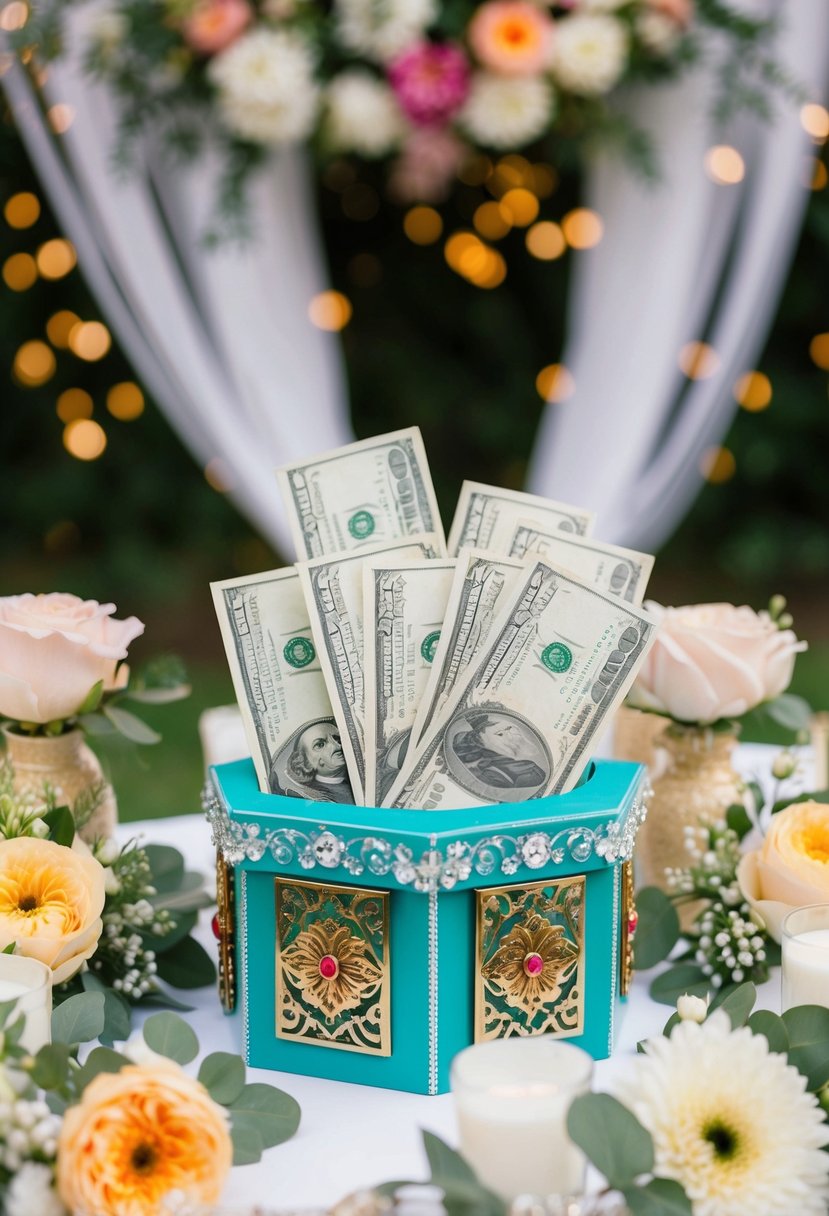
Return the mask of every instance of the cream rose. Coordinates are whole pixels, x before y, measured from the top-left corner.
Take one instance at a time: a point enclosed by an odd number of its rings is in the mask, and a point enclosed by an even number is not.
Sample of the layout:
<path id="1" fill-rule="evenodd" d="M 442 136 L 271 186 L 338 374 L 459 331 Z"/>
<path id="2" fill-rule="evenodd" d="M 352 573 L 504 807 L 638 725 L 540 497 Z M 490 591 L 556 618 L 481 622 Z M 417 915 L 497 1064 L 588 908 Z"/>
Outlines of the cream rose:
<path id="1" fill-rule="evenodd" d="M 783 919 L 792 909 L 812 904 L 829 902 L 829 805 L 811 801 L 791 805 L 773 816 L 761 849 L 745 855 L 738 869 L 738 879 L 742 892 L 755 913 L 761 917 L 772 936 L 780 942 Z"/>
<path id="2" fill-rule="evenodd" d="M 0 951 L 14 943 L 18 954 L 38 959 L 53 970 L 53 983 L 60 984 L 70 979 L 95 951 L 102 931 L 102 914 L 105 898 L 105 870 L 80 840 L 71 848 L 49 841 L 28 837 L 0 841 Z"/>
<path id="3" fill-rule="evenodd" d="M 740 717 L 753 708 L 780 695 L 790 684 L 796 654 L 807 648 L 790 629 L 780 630 L 767 612 L 723 603 L 671 608 L 648 602 L 645 606 L 660 624 L 656 639 L 641 668 L 629 702 L 641 709 L 655 710 L 680 722 L 707 725 L 720 719 Z"/>
<path id="4" fill-rule="evenodd" d="M 42 595 L 24 595 L 0 598 L 0 715 L 16 722 L 46 723 L 68 719 L 76 713 L 94 686 L 102 679 L 105 691 L 125 686 L 128 669 L 117 666 L 126 657 L 129 644 L 144 631 L 144 624 L 134 617 L 123 620 L 114 620 L 115 605 L 82 600 L 74 595 L 54 593 Z"/>

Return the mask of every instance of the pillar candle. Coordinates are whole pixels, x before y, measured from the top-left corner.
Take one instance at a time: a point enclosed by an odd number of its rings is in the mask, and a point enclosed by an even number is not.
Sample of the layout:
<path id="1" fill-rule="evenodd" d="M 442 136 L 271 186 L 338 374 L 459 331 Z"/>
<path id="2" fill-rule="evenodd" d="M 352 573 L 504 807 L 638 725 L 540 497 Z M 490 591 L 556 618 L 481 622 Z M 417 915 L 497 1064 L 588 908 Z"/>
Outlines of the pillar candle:
<path id="1" fill-rule="evenodd" d="M 44 1045 L 52 1041 L 50 1028 L 52 1005 L 51 970 L 38 960 L 18 955 L 0 954 L 0 1003 L 16 1000 L 16 1009 L 11 1013 L 10 1021 L 22 1014 L 25 1018 L 25 1028 L 20 1041 L 22 1046 L 34 1054 Z"/>

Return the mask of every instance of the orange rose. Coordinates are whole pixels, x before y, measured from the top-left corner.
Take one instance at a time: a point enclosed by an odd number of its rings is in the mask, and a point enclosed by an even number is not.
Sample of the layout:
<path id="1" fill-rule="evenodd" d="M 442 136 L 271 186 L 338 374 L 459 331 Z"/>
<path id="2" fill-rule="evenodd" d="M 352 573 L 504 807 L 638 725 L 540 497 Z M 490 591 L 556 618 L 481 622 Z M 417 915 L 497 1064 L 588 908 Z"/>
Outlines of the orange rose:
<path id="1" fill-rule="evenodd" d="M 102 931 L 102 914 L 105 898 L 105 870 L 82 843 L 78 842 L 71 848 L 49 841 L 26 837 L 0 841 L 0 951 L 15 942 L 18 954 L 38 959 L 53 970 L 53 983 L 60 984 L 68 980 L 95 951 Z"/>
<path id="2" fill-rule="evenodd" d="M 164 1210 L 164 1199 L 172 1192 L 179 1192 L 191 1203 L 211 1205 L 218 1201 L 233 1160 L 227 1113 L 211 1099 L 204 1086 L 167 1060 L 150 1065 L 126 1066 L 118 1074 L 99 1074 L 86 1088 L 79 1104 L 66 1111 L 58 1147 L 58 1189 L 65 1206 L 78 1216 L 159 1216 Z"/>
<path id="3" fill-rule="evenodd" d="M 780 941 L 784 917 L 795 908 L 829 901 L 829 805 L 812 801 L 793 804 L 774 815 L 761 849 L 744 856 L 738 869 L 738 879 L 742 892 L 752 908 L 762 919 L 774 940 Z"/>

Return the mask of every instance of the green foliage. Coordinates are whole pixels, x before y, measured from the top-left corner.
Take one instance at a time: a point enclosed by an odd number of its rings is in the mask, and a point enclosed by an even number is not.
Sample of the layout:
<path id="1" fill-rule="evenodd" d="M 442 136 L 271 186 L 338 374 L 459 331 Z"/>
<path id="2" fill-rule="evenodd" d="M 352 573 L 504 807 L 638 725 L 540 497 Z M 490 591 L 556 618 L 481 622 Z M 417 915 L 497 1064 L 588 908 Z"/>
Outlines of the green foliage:
<path id="1" fill-rule="evenodd" d="M 292 1137 L 299 1127 L 301 1113 L 299 1105 L 290 1095 L 267 1084 L 255 1083 L 245 1085 L 239 1095 L 229 1107 L 234 1147 L 234 1162 L 238 1144 L 239 1151 L 249 1155 L 256 1151 L 257 1139 L 259 1155 L 266 1148 L 275 1146 Z"/>
<path id="2" fill-rule="evenodd" d="M 788 1053 L 790 1044 L 785 1022 L 781 1017 L 769 1011 L 759 1009 L 748 1018 L 747 1024 L 753 1033 L 761 1035 L 766 1038 L 771 1051 L 783 1054 Z"/>
<path id="3" fill-rule="evenodd" d="M 784 1012 L 782 1018 L 789 1040 L 788 1061 L 807 1077 L 808 1088 L 814 1093 L 829 1081 L 829 1008 L 808 1005 L 793 1008 Z"/>
<path id="4" fill-rule="evenodd" d="M 710 982 L 698 965 L 690 963 L 680 963 L 661 973 L 652 981 L 649 992 L 652 999 L 660 1003 L 674 1006 L 681 995 L 688 994 L 705 998 L 709 993 Z"/>
<path id="5" fill-rule="evenodd" d="M 158 976 L 176 988 L 191 989 L 203 987 L 215 981 L 215 963 L 198 941 L 191 937 L 185 937 L 158 957 Z"/>
<path id="6" fill-rule="evenodd" d="M 48 839 L 63 846 L 71 847 L 75 834 L 75 822 L 74 817 L 68 807 L 62 806 L 45 812 L 41 817 L 49 829 Z"/>
<path id="7" fill-rule="evenodd" d="M 197 1056 L 199 1048 L 198 1039 L 191 1027 L 175 1013 L 167 1011 L 153 1015 L 144 1023 L 143 1034 L 146 1044 L 158 1054 L 164 1055 L 182 1065 L 190 1063 Z"/>
<path id="8" fill-rule="evenodd" d="M 624 1187 L 622 1191 L 631 1216 L 691 1216 L 693 1206 L 680 1184 L 672 1180 L 660 1178 L 654 1178 L 641 1187 Z"/>
<path id="9" fill-rule="evenodd" d="M 240 1097 L 245 1084 L 246 1068 L 240 1057 L 222 1052 L 216 1052 L 204 1058 L 197 1076 L 215 1101 L 224 1105 L 230 1105 Z"/>
<path id="10" fill-rule="evenodd" d="M 98 1038 L 104 1030 L 105 1022 L 105 1000 L 102 992 L 84 992 L 70 997 L 53 1010 L 51 1027 L 53 1042 L 66 1044 L 75 1046 Z"/>
<path id="11" fill-rule="evenodd" d="M 720 991 L 711 1003 L 709 1013 L 720 1007 L 729 1017 L 733 1030 L 746 1024 L 756 1003 L 757 993 L 755 986 L 750 982 Z"/>
<path id="12" fill-rule="evenodd" d="M 634 942 L 634 965 L 637 970 L 649 969 L 667 958 L 680 938 L 680 925 L 679 916 L 671 899 L 659 887 L 642 888 L 636 895 L 636 905 L 638 920 Z"/>
<path id="13" fill-rule="evenodd" d="M 567 1127 L 570 1137 L 582 1150 L 590 1162 L 604 1175 L 612 1189 L 623 1189 L 633 1184 L 638 1177 L 651 1171 L 654 1164 L 654 1150 L 651 1136 L 629 1109 L 609 1094 L 587 1093 L 575 1099 L 568 1112 Z"/>

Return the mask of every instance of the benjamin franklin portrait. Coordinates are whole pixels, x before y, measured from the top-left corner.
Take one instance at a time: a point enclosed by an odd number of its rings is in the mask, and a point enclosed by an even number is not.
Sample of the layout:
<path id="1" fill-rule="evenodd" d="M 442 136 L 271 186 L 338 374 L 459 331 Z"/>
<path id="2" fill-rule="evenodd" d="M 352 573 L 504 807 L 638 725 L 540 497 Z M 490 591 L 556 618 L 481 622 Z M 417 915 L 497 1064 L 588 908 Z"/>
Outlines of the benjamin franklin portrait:
<path id="1" fill-rule="evenodd" d="M 445 754 L 451 776 L 468 792 L 494 803 L 520 801 L 539 796 L 547 785 L 551 774 L 550 756 L 544 740 L 531 724 L 508 709 L 465 709 L 453 719 L 446 731 Z"/>

